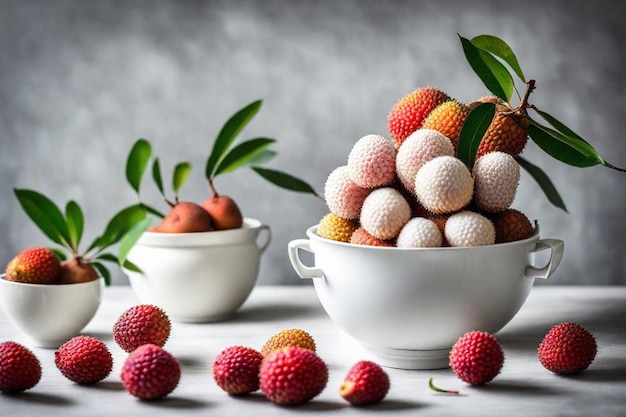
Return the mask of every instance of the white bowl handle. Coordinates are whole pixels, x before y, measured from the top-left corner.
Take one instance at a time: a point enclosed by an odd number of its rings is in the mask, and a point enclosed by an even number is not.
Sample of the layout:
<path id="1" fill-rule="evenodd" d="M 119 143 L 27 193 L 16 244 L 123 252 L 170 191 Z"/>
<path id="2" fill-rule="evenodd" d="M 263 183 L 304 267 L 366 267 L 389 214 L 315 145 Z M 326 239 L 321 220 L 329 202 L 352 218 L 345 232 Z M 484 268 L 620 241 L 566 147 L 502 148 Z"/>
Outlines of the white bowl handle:
<path id="1" fill-rule="evenodd" d="M 267 225 L 263 224 L 259 227 L 259 231 L 256 237 L 264 231 L 266 232 L 265 237 L 261 242 L 257 242 L 258 250 L 259 248 L 259 253 L 262 254 L 267 248 L 268 247 L 271 240 L 272 235 L 270 227 Z"/>
<path id="2" fill-rule="evenodd" d="M 525 276 L 528 278 L 537 278 L 546 279 L 551 276 L 560 264 L 564 250 L 564 242 L 557 239 L 543 239 L 537 241 L 535 247 L 531 252 L 532 253 L 538 252 L 542 250 L 549 249 L 551 250 L 550 258 L 546 266 L 542 268 L 538 268 L 530 265 L 525 268 Z"/>
<path id="3" fill-rule="evenodd" d="M 307 239 L 297 239 L 289 242 L 288 247 L 288 252 L 289 258 L 294 269 L 301 278 L 322 278 L 324 274 L 323 270 L 319 268 L 309 267 L 303 264 L 300 259 L 298 250 L 301 249 L 314 253 L 310 246 L 310 241 Z"/>

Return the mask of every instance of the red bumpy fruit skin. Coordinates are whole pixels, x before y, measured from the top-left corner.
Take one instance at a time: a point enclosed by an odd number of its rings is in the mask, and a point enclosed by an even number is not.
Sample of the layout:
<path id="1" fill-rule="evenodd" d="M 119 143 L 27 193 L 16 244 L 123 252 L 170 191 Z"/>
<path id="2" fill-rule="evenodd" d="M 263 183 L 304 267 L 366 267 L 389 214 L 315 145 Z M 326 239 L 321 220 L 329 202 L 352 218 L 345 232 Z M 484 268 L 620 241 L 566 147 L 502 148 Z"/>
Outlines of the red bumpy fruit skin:
<path id="1" fill-rule="evenodd" d="M 66 378 L 78 384 L 94 384 L 104 379 L 111 373 L 113 365 L 113 357 L 104 342 L 96 338 L 88 336 L 81 335 L 73 338 L 65 343 L 55 351 L 55 365 Z"/>
<path id="2" fill-rule="evenodd" d="M 390 381 L 387 374 L 380 365 L 370 361 L 359 361 L 350 369 L 340 388 L 340 396 L 353 405 L 362 406 L 369 405 L 381 402 L 385 397 L 390 387 Z"/>
<path id="3" fill-rule="evenodd" d="M 8 263 L 5 271 L 7 280 L 17 282 L 36 284 L 54 284 L 58 279 L 61 268 L 61 263 L 57 256 L 49 249 L 42 247 L 34 247 L 23 250 L 19 253 Z"/>
<path id="4" fill-rule="evenodd" d="M 156 306 L 148 304 L 141 304 L 132 307 L 125 311 L 118 319 L 113 328 L 113 335 L 116 342 L 124 351 L 131 352 L 141 345 L 148 344 L 153 344 L 161 347 L 164 346 L 169 336 L 171 328 L 171 323 L 166 313 L 160 308 Z"/>
<path id="5" fill-rule="evenodd" d="M 321 393 L 328 381 L 328 367 L 315 353 L 308 349 L 293 346 L 289 346 L 276 351 L 265 358 L 261 365 L 260 372 L 260 389 L 270 401 L 282 406 L 295 406 L 309 401 Z"/>
<path id="6" fill-rule="evenodd" d="M 41 380 L 42 373 L 41 365 L 39 359 L 27 348 L 15 342 L 8 341 L 0 344 L 0 391 L 10 393 L 22 392 L 32 388 Z"/>
<path id="7" fill-rule="evenodd" d="M 504 353 L 498 341 L 490 334 L 486 332 L 476 331 L 471 331 L 460 337 L 450 351 L 449 360 L 450 367 L 459 379 L 472 385 L 480 385 L 491 381 L 500 371 L 504 362 Z"/>
<path id="8" fill-rule="evenodd" d="M 259 389 L 259 370 L 264 357 L 259 351 L 248 347 L 240 346 L 231 346 L 220 352 L 214 361 L 212 370 L 214 379 L 219 387 L 230 395 L 243 395 L 251 393 Z"/>
<path id="9" fill-rule="evenodd" d="M 551 372 L 558 374 L 572 374 L 581 372 L 587 368 L 595 358 L 597 351 L 597 344 L 594 337 L 587 329 L 576 323 L 566 322 L 555 325 L 545 336 L 538 349 L 538 357 L 542 365 Z"/>
<path id="10" fill-rule="evenodd" d="M 143 400 L 154 400 L 165 397 L 175 389 L 179 382 L 181 374 L 180 366 L 178 362 L 169 352 L 158 346 L 150 344 L 146 344 L 138 348 L 129 355 L 123 365 L 121 372 L 121 381 L 128 392 L 132 395 Z"/>

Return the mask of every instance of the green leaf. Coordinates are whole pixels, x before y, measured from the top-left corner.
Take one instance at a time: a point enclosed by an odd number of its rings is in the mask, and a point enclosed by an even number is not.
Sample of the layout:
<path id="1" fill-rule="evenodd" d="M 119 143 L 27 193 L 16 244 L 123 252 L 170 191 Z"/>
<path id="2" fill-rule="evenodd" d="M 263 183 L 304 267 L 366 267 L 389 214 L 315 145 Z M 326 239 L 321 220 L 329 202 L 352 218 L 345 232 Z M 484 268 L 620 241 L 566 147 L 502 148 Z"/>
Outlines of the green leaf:
<path id="1" fill-rule="evenodd" d="M 147 212 L 143 206 L 138 204 L 125 208 L 120 211 L 111 219 L 107 225 L 99 243 L 99 249 L 102 250 L 120 241 L 121 238 L 137 223 L 143 220 L 147 216 Z"/>
<path id="2" fill-rule="evenodd" d="M 535 180 L 551 203 L 555 206 L 567 212 L 568 211 L 561 197 L 552 182 L 544 171 L 540 168 L 518 155 L 515 158 L 519 165 L 527 171 Z"/>
<path id="3" fill-rule="evenodd" d="M 94 259 L 98 260 L 102 260 L 114 263 L 118 263 L 118 258 L 114 255 L 110 253 L 99 253 Z"/>
<path id="4" fill-rule="evenodd" d="M 147 167 L 152 153 L 152 149 L 150 143 L 145 139 L 139 139 L 134 144 L 128 156 L 126 166 L 126 178 L 128 182 L 135 191 L 139 194 L 140 183 Z"/>
<path id="5" fill-rule="evenodd" d="M 580 149 L 582 153 L 586 153 L 588 156 L 592 156 L 597 153 L 590 144 L 577 134 L 554 117 L 549 114 L 545 112 L 535 108 L 534 110 L 538 113 L 559 132 L 568 137 L 572 138 L 573 145 Z"/>
<path id="6" fill-rule="evenodd" d="M 145 218 L 137 223 L 121 238 L 119 246 L 118 259 L 119 264 L 123 265 L 130 251 L 141 236 L 150 226 L 151 222 L 149 217 L 146 216 Z"/>
<path id="7" fill-rule="evenodd" d="M 471 169 L 474 163 L 476 153 L 483 137 L 490 125 L 495 115 L 495 103 L 482 103 L 472 109 L 465 121 L 461 130 L 457 146 L 457 156 L 463 163 Z"/>
<path id="8" fill-rule="evenodd" d="M 206 179 L 212 179 L 218 163 L 222 158 L 236 137 L 256 114 L 259 110 L 262 104 L 262 100 L 258 100 L 249 104 L 235 113 L 224 125 L 218 135 L 214 142 L 213 147 L 206 164 L 205 173 Z"/>
<path id="9" fill-rule="evenodd" d="M 155 158 L 155 159 L 152 166 L 152 177 L 161 195 L 165 195 L 162 178 L 161 170 L 160 166 L 160 162 L 158 158 Z"/>
<path id="10" fill-rule="evenodd" d="M 172 181 L 172 185 L 175 196 L 176 194 L 177 196 L 180 189 L 187 179 L 192 168 L 191 164 L 187 162 L 181 162 L 176 165 L 174 169 Z"/>
<path id="11" fill-rule="evenodd" d="M 604 162 L 594 149 L 584 142 L 580 142 L 574 138 L 568 137 L 550 128 L 541 125 L 536 122 L 531 120 L 531 124 L 528 129 L 528 134 L 539 147 L 554 158 L 567 164 L 577 167 L 589 167 L 601 164 Z"/>
<path id="12" fill-rule="evenodd" d="M 57 248 L 50 248 L 51 251 L 53 251 L 59 260 L 63 261 L 67 260 L 67 256 L 66 252 L 61 249 Z"/>
<path id="13" fill-rule="evenodd" d="M 127 260 L 125 260 L 122 266 L 127 269 L 133 272 L 142 273 L 143 273 L 141 269 L 138 266 L 131 262 Z"/>
<path id="14" fill-rule="evenodd" d="M 309 193 L 317 196 L 318 195 L 312 187 L 307 183 L 289 174 L 279 171 L 254 166 L 252 169 L 262 177 L 275 185 L 288 190 L 298 192 Z"/>
<path id="15" fill-rule="evenodd" d="M 513 51 L 507 43 L 497 37 L 490 35 L 480 35 L 472 38 L 471 43 L 477 47 L 503 59 L 513 70 L 524 83 L 526 83 L 525 76 Z"/>
<path id="16" fill-rule="evenodd" d="M 143 203 L 141 203 L 141 205 L 148 213 L 156 216 L 160 218 L 164 218 L 165 216 L 163 213 L 155 208 L 150 206 Z"/>
<path id="17" fill-rule="evenodd" d="M 68 228 L 63 214 L 56 204 L 42 194 L 32 190 L 24 189 L 14 189 L 14 192 L 22 208 L 40 230 L 49 238 L 54 242 L 68 248 L 70 240 Z"/>
<path id="18" fill-rule="evenodd" d="M 513 79 L 510 73 L 503 64 L 487 52 L 480 50 L 479 51 L 480 56 L 491 71 L 505 93 L 507 102 L 510 100 L 514 89 L 514 84 Z"/>
<path id="19" fill-rule="evenodd" d="M 491 60 L 484 57 L 489 55 L 475 46 L 468 39 L 464 38 L 459 35 L 465 56 L 469 64 L 488 89 L 496 96 L 508 102 L 511 94 L 507 94 L 509 86 L 501 84 L 501 79 L 507 78 L 500 72 L 503 70 L 508 73 L 505 67 L 501 63 L 499 67 L 493 63 L 498 61 L 490 56 Z M 508 77 L 512 82 L 512 78 L 509 74 Z"/>
<path id="20" fill-rule="evenodd" d="M 277 152 L 270 149 L 265 149 L 256 155 L 249 161 L 248 162 L 249 165 L 253 165 L 255 166 L 262 165 L 272 160 L 277 154 Z"/>
<path id="21" fill-rule="evenodd" d="M 105 285 L 108 286 L 111 284 L 111 276 L 110 272 L 107 267 L 105 267 L 102 263 L 98 262 L 92 262 L 93 267 L 96 269 L 103 278 L 105 282 Z"/>
<path id="22" fill-rule="evenodd" d="M 214 176 L 224 173 L 231 172 L 250 163 L 251 160 L 276 141 L 269 138 L 256 138 L 241 143 L 230 150 L 223 158 L 218 165 L 215 171 Z"/>
<path id="23" fill-rule="evenodd" d="M 70 240 L 70 244 L 73 251 L 77 253 L 82 237 L 84 225 L 84 216 L 82 211 L 79 205 L 74 201 L 69 201 L 66 206 L 66 221 Z"/>

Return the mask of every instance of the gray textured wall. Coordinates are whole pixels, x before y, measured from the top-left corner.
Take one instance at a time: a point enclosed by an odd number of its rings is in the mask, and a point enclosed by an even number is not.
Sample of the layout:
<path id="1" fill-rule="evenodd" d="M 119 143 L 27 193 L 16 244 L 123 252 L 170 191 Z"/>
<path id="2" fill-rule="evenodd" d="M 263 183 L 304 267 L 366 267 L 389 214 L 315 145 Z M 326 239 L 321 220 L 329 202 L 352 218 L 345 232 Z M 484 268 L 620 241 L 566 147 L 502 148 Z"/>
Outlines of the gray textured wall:
<path id="1" fill-rule="evenodd" d="M 279 155 L 270 166 L 301 176 L 321 191 L 328 172 L 344 163 L 353 142 L 366 133 L 386 134 L 386 114 L 396 100 L 416 88 L 431 84 L 466 102 L 487 92 L 465 62 L 456 33 L 471 37 L 485 32 L 499 36 L 511 43 L 528 75 L 539 83 L 531 101 L 562 119 L 587 139 L 613 164 L 626 166 L 626 103 L 625 40 L 626 2 L 594 1 L 546 1 L 512 2 L 504 8 L 502 1 L 256 1 L 7 1 L 0 2 L 0 263 L 4 264 L 23 247 L 48 243 L 21 211 L 12 193 L 12 187 L 35 188 L 62 204 L 73 198 L 83 206 L 87 217 L 87 235 L 92 238 L 115 210 L 135 200 L 124 178 L 125 155 L 137 137 L 151 139 L 166 171 L 177 161 L 190 160 L 196 168 L 182 194 L 185 199 L 202 200 L 209 194 L 201 172 L 215 135 L 230 113 L 254 99 L 264 98 L 264 107 L 243 135 L 277 137 Z M 570 209 L 569 215 L 551 206 L 525 173 L 514 206 L 541 223 L 544 237 L 564 239 L 567 253 L 551 284 L 626 284 L 626 224 L 624 220 L 626 175 L 601 167 L 578 169 L 555 162 L 530 143 L 523 154 L 550 174 Z M 220 190 L 236 198 L 247 216 L 260 218 L 274 229 L 274 241 L 263 259 L 259 283 L 300 283 L 289 264 L 285 247 L 291 239 L 303 237 L 305 229 L 326 213 L 324 204 L 310 196 L 282 191 L 246 170 L 217 179 Z M 126 283 L 123 273 L 115 271 L 115 283 Z"/>

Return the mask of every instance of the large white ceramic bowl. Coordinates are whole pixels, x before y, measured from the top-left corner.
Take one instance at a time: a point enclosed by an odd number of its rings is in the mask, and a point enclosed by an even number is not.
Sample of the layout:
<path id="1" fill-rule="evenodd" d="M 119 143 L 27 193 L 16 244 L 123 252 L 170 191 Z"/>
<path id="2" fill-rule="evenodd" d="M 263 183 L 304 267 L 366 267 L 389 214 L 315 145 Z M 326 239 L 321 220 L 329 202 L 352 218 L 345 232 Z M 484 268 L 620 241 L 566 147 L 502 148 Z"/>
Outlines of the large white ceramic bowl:
<path id="1" fill-rule="evenodd" d="M 128 254 L 128 260 L 141 268 L 141 273 L 125 270 L 133 289 L 142 303 L 154 304 L 162 308 L 172 320 L 182 322 L 207 322 L 223 320 L 231 316 L 246 300 L 255 286 L 260 265 L 261 255 L 270 243 L 271 237 L 270 228 L 255 219 L 245 218 L 242 228 L 228 230 L 181 234 L 152 232 L 145 232 Z"/>
<path id="2" fill-rule="evenodd" d="M 0 305 L 8 318 L 18 330 L 24 334 L 30 344 L 38 347 L 51 348 L 57 348 L 65 342 L 80 333 L 85 326 L 89 323 L 97 311 L 101 303 L 104 280 L 100 279 L 84 283 L 68 284 L 32 284 L 15 282 L 6 280 L 4 275 L 0 275 Z"/>
<path id="3" fill-rule="evenodd" d="M 561 240 L 539 239 L 538 226 L 534 236 L 522 241 L 477 247 L 429 248 L 409 249 L 365 246 L 333 241 L 317 236 L 315 225 L 306 231 L 308 238 L 291 241 L 288 246 L 289 258 L 296 272 L 303 278 L 311 278 L 322 306 L 336 325 L 362 344 L 366 352 L 384 366 L 408 369 L 434 369 L 447 367 L 449 350 L 459 337 L 468 331 L 479 330 L 495 333 L 505 326 L 514 316 L 525 301 L 536 278 L 547 278 L 555 271 L 562 257 L 564 246 Z M 544 267 L 533 266 L 534 253 L 550 248 L 550 258 Z M 306 266 L 300 258 L 299 249 L 314 253 L 314 266 Z"/>

